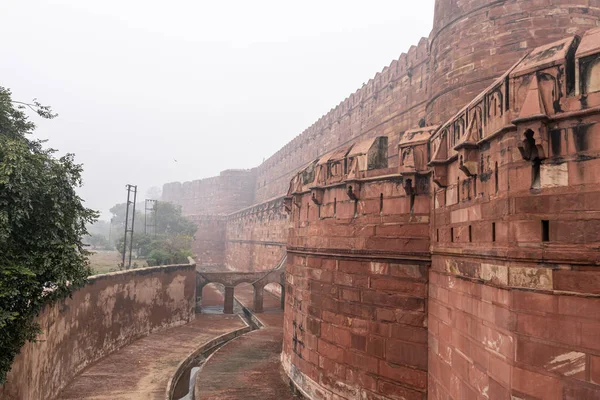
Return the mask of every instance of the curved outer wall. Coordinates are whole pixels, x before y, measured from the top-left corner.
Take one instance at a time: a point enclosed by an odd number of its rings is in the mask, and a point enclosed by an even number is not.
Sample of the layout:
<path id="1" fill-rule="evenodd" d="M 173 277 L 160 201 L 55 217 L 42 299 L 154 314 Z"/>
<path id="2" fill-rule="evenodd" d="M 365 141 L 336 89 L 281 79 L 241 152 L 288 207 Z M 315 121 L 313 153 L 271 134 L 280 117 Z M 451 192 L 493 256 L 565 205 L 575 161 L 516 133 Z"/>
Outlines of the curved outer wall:
<path id="1" fill-rule="evenodd" d="M 363 184 L 360 189 L 360 199 L 355 203 L 346 196 L 344 185 L 324 189 L 324 198 L 321 206 L 311 205 L 311 192 L 303 194 L 293 206 L 290 217 L 292 226 L 288 240 L 287 277 L 282 360 L 284 369 L 292 381 L 312 399 L 364 399 L 381 400 L 390 399 L 425 400 L 427 385 L 427 272 L 429 264 L 429 202 L 428 187 L 415 198 L 413 209 L 398 179 L 379 179 Z"/>
<path id="2" fill-rule="evenodd" d="M 43 332 L 36 343 L 27 342 L 15 360 L 4 385 L 0 387 L 0 400 L 60 398 L 60 391 L 79 373 L 86 367 L 134 340 L 160 330 L 190 322 L 194 317 L 196 282 L 195 264 L 146 268 L 91 277 L 88 284 L 74 293 L 71 297 L 45 308 L 37 319 Z"/>
<path id="3" fill-rule="evenodd" d="M 427 106 L 427 121 L 430 125 L 442 122 L 450 118 L 461 108 L 525 55 L 534 48 L 573 35 L 579 35 L 587 30 L 599 26 L 600 14 L 600 3 L 596 0 L 533 0 L 529 1 L 515 0 L 492 1 L 488 0 L 437 0 L 435 7 L 434 26 L 430 38 L 430 61 L 429 100 Z"/>

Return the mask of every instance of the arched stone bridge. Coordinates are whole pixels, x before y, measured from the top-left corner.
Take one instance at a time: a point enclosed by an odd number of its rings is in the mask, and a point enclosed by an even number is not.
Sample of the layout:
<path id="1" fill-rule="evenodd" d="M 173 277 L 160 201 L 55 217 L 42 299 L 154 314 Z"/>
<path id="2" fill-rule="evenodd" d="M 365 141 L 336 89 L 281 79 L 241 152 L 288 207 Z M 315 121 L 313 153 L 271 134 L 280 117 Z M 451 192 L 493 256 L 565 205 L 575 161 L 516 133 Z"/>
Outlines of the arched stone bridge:
<path id="1" fill-rule="evenodd" d="M 270 283 L 277 283 L 281 285 L 281 308 L 284 309 L 285 297 L 285 268 L 287 255 L 284 255 L 281 261 L 272 269 L 267 271 L 253 272 L 215 272 L 196 270 L 196 312 L 201 312 L 202 289 L 208 284 L 213 283 L 217 283 L 221 284 L 225 287 L 224 314 L 233 314 L 234 300 L 234 287 L 241 283 L 248 283 L 253 285 L 254 289 L 254 312 L 259 313 L 263 312 L 263 307 L 264 287 Z"/>

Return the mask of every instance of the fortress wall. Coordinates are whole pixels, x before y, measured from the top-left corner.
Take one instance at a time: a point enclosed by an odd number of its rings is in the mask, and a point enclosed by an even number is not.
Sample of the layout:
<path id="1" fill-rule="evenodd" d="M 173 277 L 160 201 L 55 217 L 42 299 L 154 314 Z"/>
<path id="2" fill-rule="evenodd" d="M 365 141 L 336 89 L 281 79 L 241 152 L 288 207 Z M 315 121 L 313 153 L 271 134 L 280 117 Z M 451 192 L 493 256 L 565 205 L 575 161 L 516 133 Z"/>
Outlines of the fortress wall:
<path id="1" fill-rule="evenodd" d="M 224 265 L 229 269 L 240 271 L 258 271 L 271 269 L 279 263 L 285 251 L 285 247 L 288 230 L 288 217 L 283 208 L 283 198 L 278 198 L 248 208 L 233 214 L 227 217 L 225 239 L 225 260 Z"/>
<path id="2" fill-rule="evenodd" d="M 225 253 L 226 245 L 225 241 L 227 222 L 227 217 L 211 215 L 193 215 L 187 217 L 192 221 L 196 223 L 198 230 L 194 236 L 194 240 L 192 244 L 192 249 L 196 262 L 198 266 L 221 266 L 225 264 Z"/>
<path id="3" fill-rule="evenodd" d="M 567 93 L 569 64 L 564 57 L 570 40 L 565 47 L 556 46 L 531 55 L 509 75 L 509 85 L 501 84 L 470 104 L 468 110 L 475 111 L 491 94 L 511 105 L 505 111 L 489 114 L 486 121 L 474 123 L 483 129 L 470 138 L 467 130 L 458 141 L 480 140 L 477 145 L 458 150 L 456 159 L 434 166 L 434 179 L 441 179 L 443 186 L 437 188 L 432 206 L 432 264 L 429 275 L 429 395 L 434 398 L 600 399 L 599 363 L 600 355 L 600 315 L 596 310 L 600 301 L 600 257 L 598 251 L 600 240 L 600 178 L 597 173 L 600 167 L 600 92 L 580 96 Z M 451 127 L 465 115 L 459 115 L 435 134 L 432 142 L 444 147 L 443 135 L 452 136 Z M 581 48 L 600 61 L 600 41 L 589 39 Z"/>
<path id="4" fill-rule="evenodd" d="M 325 188 L 320 207 L 311 202 L 311 192 L 296 195 L 290 218 L 292 226 L 288 240 L 288 257 L 282 362 L 287 374 L 310 398 L 319 399 L 339 398 L 348 399 L 425 399 L 427 388 L 427 273 L 429 262 L 429 196 L 426 189 L 415 197 L 413 209 L 398 177 L 376 179 L 361 184 L 357 203 L 347 197 L 345 185 Z"/>
<path id="5" fill-rule="evenodd" d="M 435 5 L 434 26 L 429 39 L 431 59 L 430 64 L 429 97 L 427 107 L 427 123 L 440 123 L 450 118 L 461 108 L 528 52 L 537 47 L 599 26 L 600 14 L 600 2 L 592 0 L 535 0 L 529 1 L 515 0 L 437 0 Z"/>
<path id="6" fill-rule="evenodd" d="M 74 293 L 73 296 L 46 308 L 38 318 L 42 331 L 37 343 L 27 343 L 13 364 L 6 383 L 0 389 L 0 399 L 52 399 L 85 367 L 134 340 L 156 331 L 190 322 L 194 317 L 195 293 L 196 288 L 195 265 L 186 265 L 146 268 L 91 277 L 87 285 Z"/>
<path id="7" fill-rule="evenodd" d="M 393 139 L 400 132 L 410 129 L 418 125 L 419 120 L 425 116 L 424 107 L 428 96 L 427 89 L 429 74 L 427 40 L 422 38 L 417 46 L 412 46 L 409 51 L 386 67 L 372 79 L 286 145 L 257 168 L 256 194 L 255 201 L 259 202 L 285 194 L 293 173 L 320 156 L 342 145 L 357 140 L 389 135 Z M 397 164 L 397 142 L 389 141 L 390 167 Z"/>
<path id="8" fill-rule="evenodd" d="M 254 191 L 256 179 L 256 169 L 249 170 L 228 170 L 221 172 L 219 176 L 182 183 L 178 182 L 168 183 L 163 186 L 162 200 L 182 206 L 182 215 L 226 215 L 253 204 L 254 200 Z"/>
<path id="9" fill-rule="evenodd" d="M 600 315 L 596 310 L 600 301 L 600 223 L 599 182 L 600 158 L 600 28 L 586 33 L 581 41 L 572 37 L 538 48 L 438 128 L 426 128 L 401 134 L 398 173 L 367 171 L 366 177 L 350 172 L 328 174 L 325 183 L 305 182 L 307 171 L 299 171 L 292 182 L 288 204 L 291 209 L 282 362 L 287 374 L 310 398 L 435 399 L 600 399 Z"/>

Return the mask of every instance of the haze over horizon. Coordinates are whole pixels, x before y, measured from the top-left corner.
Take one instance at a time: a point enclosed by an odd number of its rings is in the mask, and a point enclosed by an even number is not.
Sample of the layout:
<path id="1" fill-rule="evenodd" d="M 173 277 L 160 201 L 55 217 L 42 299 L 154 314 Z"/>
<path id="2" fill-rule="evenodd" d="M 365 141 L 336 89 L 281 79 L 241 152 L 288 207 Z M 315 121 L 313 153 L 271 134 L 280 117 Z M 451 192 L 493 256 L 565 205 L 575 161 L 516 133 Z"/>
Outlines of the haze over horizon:
<path id="1" fill-rule="evenodd" d="M 30 112 L 32 120 L 39 125 L 35 136 L 48 140 L 48 145 L 64 153 L 75 153 L 77 161 L 84 164 L 84 186 L 80 192 L 89 207 L 100 210 L 105 219 L 111 206 L 126 201 L 126 183 L 139 185 L 138 200 L 142 202 L 148 188 L 174 181 L 187 181 L 213 176 L 226 169 L 254 168 L 316 121 L 431 31 L 434 0 L 412 3 L 407 8 L 405 3 L 379 0 L 367 4 L 358 0 L 318 2 L 314 0 L 292 5 L 270 0 L 255 2 L 194 2 L 190 0 L 176 0 L 170 3 L 134 0 L 126 1 L 83 2 L 74 0 L 45 1 L 41 0 L 25 1 L 7 0 L 0 16 L 0 32 L 14 39 L 3 43 L 3 61 L 0 65 L 0 85 L 11 89 L 15 100 L 28 101 L 35 97 L 59 114 L 57 119 L 45 121 Z"/>

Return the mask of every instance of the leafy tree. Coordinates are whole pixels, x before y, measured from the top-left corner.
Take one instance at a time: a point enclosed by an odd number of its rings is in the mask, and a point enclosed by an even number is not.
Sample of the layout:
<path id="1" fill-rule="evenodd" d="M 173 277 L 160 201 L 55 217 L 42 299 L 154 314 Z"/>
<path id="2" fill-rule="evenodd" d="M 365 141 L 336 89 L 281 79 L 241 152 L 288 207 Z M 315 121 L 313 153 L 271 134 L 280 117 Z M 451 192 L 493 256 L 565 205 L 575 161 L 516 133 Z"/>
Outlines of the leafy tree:
<path id="1" fill-rule="evenodd" d="M 188 258 L 192 256 L 191 245 L 193 238 L 189 236 L 181 235 L 166 237 L 165 239 L 152 242 L 150 246 L 151 251 L 150 252 L 147 259 L 148 265 L 158 265 L 179 264 L 186 263 Z"/>
<path id="2" fill-rule="evenodd" d="M 109 248 L 109 243 L 107 237 L 101 234 L 97 234 L 93 233 L 95 234 L 91 234 L 85 238 L 86 243 L 87 243 L 94 247 L 95 248 L 105 249 Z"/>
<path id="3" fill-rule="evenodd" d="M 121 230 L 121 234 L 123 233 L 125 218 L 126 220 L 126 203 L 120 203 L 115 205 L 109 210 L 112 214 L 111 221 L 118 235 L 119 229 Z M 135 223 L 134 230 L 136 232 L 144 232 L 144 214 L 143 216 L 144 204 L 142 203 L 136 203 Z M 131 214 L 127 217 L 129 217 L 129 224 L 131 224 L 132 218 Z M 133 207 L 130 208 L 130 214 L 133 209 Z"/>
<path id="4" fill-rule="evenodd" d="M 35 101 L 31 104 L 12 102 L 10 90 L 0 87 L 0 383 L 4 382 L 13 360 L 25 342 L 34 340 L 41 329 L 35 320 L 42 308 L 52 302 L 65 297 L 84 284 L 91 272 L 82 238 L 87 234 L 86 225 L 97 219 L 97 212 L 84 207 L 82 199 L 76 194 L 76 188 L 81 186 L 82 166 L 75 163 L 73 154 L 57 158 L 53 149 L 45 149 L 42 141 L 30 139 L 26 136 L 34 131 L 35 127 L 23 111 L 27 107 L 33 109 L 41 116 L 47 118 L 55 118 L 50 108 L 42 105 Z"/>
<path id="5" fill-rule="evenodd" d="M 172 236 L 182 235 L 185 236 L 192 236 L 196 233 L 197 227 L 192 221 L 181 215 L 181 207 L 168 202 L 157 202 L 156 206 L 156 225 L 157 233 Z"/>
<path id="6" fill-rule="evenodd" d="M 193 222 L 182 216 L 180 207 L 166 202 L 156 202 L 155 207 L 155 212 L 147 216 L 156 229 L 156 235 L 153 231 L 146 233 L 140 232 L 137 222 L 133 237 L 133 248 L 138 257 L 146 258 L 149 266 L 156 265 L 177 264 L 187 262 L 187 257 L 192 256 L 191 245 L 197 227 Z M 124 216 L 124 204 L 117 204 L 110 210 L 113 214 L 113 220 Z M 122 256 L 124 249 L 124 239 L 121 235 L 116 242 L 116 247 Z M 143 227 L 144 221 L 142 217 L 139 226 Z"/>

